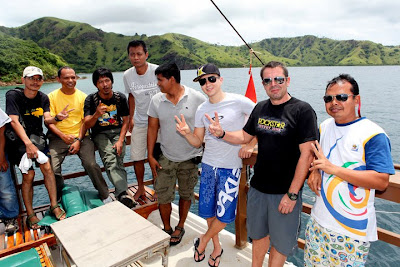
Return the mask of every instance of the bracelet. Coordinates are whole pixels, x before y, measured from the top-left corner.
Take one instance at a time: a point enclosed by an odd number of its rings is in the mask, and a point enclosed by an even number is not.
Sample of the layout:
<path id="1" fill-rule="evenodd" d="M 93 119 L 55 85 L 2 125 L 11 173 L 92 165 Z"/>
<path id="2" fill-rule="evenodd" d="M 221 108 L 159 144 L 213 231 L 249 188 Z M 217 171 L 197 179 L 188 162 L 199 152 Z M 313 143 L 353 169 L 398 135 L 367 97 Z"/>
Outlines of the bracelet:
<path id="1" fill-rule="evenodd" d="M 223 139 L 224 137 L 226 132 L 223 130 L 223 134 L 220 136 L 216 138 L 220 139 Z"/>
<path id="2" fill-rule="evenodd" d="M 58 122 L 63 121 L 57 117 L 57 114 L 54 118 L 56 122 Z"/>
<path id="3" fill-rule="evenodd" d="M 75 137 L 77 138 L 73 138 L 77 141 L 83 142 L 82 141 L 84 140 L 81 138 Z"/>

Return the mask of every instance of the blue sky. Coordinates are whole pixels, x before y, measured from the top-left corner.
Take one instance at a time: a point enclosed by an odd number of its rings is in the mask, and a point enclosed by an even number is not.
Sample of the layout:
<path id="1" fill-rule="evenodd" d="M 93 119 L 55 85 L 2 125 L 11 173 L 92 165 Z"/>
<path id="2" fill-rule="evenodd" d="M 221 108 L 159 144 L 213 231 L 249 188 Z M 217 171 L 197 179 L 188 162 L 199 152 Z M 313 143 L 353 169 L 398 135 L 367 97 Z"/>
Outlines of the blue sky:
<path id="1" fill-rule="evenodd" d="M 272 37 L 291 37 L 307 35 L 314 35 L 318 37 L 326 37 L 338 40 L 368 40 L 385 45 L 400 45 L 400 0 L 304 0 L 300 1 L 292 0 L 271 1 L 267 0 L 215 0 L 215 2 L 224 13 L 246 41 L 253 42 Z M 144 34 L 150 36 L 173 32 L 187 35 L 213 44 L 230 45 L 243 45 L 242 41 L 218 12 L 209 0 L 114 0 L 110 1 L 78 0 L 59 1 L 41 0 L 32 1 L 24 0 L 7 1 L 7 10 L 3 9 L 0 18 L 0 25 L 8 27 L 18 27 L 44 16 L 50 16 L 75 21 L 87 23 L 106 32 L 120 33 L 125 35 Z"/>

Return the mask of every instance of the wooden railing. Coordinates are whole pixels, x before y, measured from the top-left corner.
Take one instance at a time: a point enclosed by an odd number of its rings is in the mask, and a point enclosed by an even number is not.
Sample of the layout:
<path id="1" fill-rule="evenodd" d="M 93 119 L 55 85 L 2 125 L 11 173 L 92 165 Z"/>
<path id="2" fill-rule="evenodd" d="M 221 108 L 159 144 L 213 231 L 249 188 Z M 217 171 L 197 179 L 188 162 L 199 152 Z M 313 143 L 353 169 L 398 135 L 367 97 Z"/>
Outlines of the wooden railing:
<path id="1" fill-rule="evenodd" d="M 246 211 L 246 197 L 249 188 L 247 182 L 249 178 L 248 170 L 248 166 L 254 166 L 256 161 L 257 153 L 256 151 L 250 158 L 243 160 L 243 165 L 240 182 L 239 189 L 237 209 L 237 214 L 235 222 L 236 242 L 236 248 L 243 248 L 247 246 Z M 395 175 L 390 176 L 390 180 L 388 188 L 384 192 L 376 191 L 376 197 L 395 202 L 400 204 L 400 164 L 395 164 L 395 169 L 398 170 Z M 379 240 L 395 245 L 400 247 L 400 234 L 395 233 L 384 229 L 378 228 L 378 236 Z M 86 175 L 85 171 L 64 175 L 64 180 L 66 180 Z M 312 205 L 303 203 L 302 211 L 310 215 L 311 211 Z M 153 185 L 153 179 L 144 180 L 145 185 Z M 304 249 L 304 240 L 299 239 L 298 242 L 300 248 Z M 44 184 L 43 179 L 38 181 L 34 181 L 34 186 Z M 124 167 L 133 166 L 133 162 L 125 162 Z M 130 143 L 130 135 L 127 135 L 126 141 L 128 146 Z M 21 188 L 21 184 L 16 183 L 16 185 L 18 192 Z M 20 200 L 20 208 L 22 212 L 22 197 Z M 198 194 L 195 194 L 195 198 L 198 199 Z M 101 170 L 104 171 L 104 166 Z"/>
<path id="2" fill-rule="evenodd" d="M 236 242 L 236 247 L 243 248 L 247 246 L 246 211 L 246 197 L 248 189 L 248 171 L 247 173 L 248 166 L 254 166 L 256 161 L 257 153 L 253 153 L 251 157 L 243 160 L 243 165 L 239 189 L 237 213 L 235 222 Z M 389 185 L 385 191 L 376 191 L 376 197 L 398 203 L 400 203 L 400 164 L 395 164 L 396 174 L 390 176 Z M 400 234 L 396 233 L 380 228 L 378 228 L 378 239 L 387 243 L 400 247 Z M 303 207 L 302 211 L 310 215 L 312 206 L 303 202 Z M 299 238 L 298 242 L 299 248 L 304 248 L 305 241 Z"/>

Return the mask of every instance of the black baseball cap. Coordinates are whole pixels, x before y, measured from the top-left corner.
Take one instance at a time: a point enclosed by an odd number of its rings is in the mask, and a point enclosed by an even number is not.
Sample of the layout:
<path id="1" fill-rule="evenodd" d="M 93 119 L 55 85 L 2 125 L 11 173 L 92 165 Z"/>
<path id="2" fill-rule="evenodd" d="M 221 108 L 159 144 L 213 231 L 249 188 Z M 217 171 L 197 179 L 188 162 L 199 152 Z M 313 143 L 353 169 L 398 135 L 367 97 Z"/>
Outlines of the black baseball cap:
<path id="1" fill-rule="evenodd" d="M 207 63 L 207 64 L 200 66 L 197 70 L 197 77 L 192 81 L 196 82 L 203 76 L 207 74 L 218 74 L 216 75 L 220 76 L 220 74 L 219 70 L 215 65 L 211 63 Z"/>

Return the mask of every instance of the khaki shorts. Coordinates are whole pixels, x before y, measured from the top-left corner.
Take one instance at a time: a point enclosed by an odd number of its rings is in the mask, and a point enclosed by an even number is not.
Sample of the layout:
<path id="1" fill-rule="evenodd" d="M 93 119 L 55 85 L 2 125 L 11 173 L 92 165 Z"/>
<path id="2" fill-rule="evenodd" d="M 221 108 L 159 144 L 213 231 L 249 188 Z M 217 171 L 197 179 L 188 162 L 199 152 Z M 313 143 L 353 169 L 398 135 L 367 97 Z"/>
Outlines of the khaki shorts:
<path id="1" fill-rule="evenodd" d="M 179 189 L 178 192 L 181 199 L 186 200 L 194 200 L 194 188 L 197 183 L 198 179 L 198 164 L 194 164 L 191 160 L 189 160 L 182 162 L 175 162 L 168 160 L 164 155 L 160 155 L 159 163 L 162 167 L 162 169 L 157 170 L 157 177 L 155 180 L 154 188 L 157 194 L 159 204 L 167 204 L 173 202 L 175 198 L 175 194 L 176 180 L 178 180 Z"/>
<path id="2" fill-rule="evenodd" d="M 144 160 L 147 158 L 147 127 L 138 127 L 134 126 L 132 132 L 131 136 L 130 155 L 131 160 L 135 161 L 139 161 Z"/>

